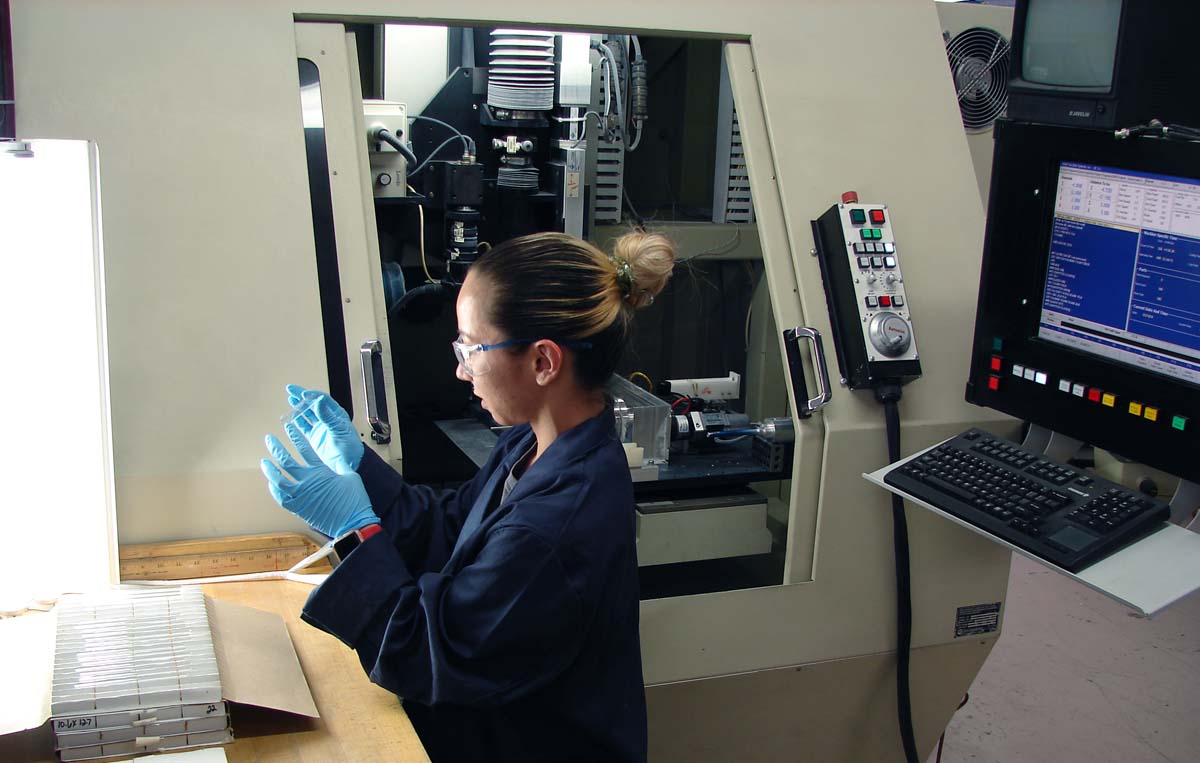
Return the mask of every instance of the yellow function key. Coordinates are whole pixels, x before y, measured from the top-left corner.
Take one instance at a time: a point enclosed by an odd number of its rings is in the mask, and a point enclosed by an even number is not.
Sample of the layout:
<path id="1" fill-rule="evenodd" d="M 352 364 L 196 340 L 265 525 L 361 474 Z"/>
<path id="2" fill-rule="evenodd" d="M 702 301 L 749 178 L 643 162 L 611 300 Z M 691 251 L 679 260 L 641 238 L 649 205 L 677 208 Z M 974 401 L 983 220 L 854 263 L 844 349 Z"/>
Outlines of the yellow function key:
<path id="1" fill-rule="evenodd" d="M 1133 415 L 1141 417 L 1143 407 L 1141 403 L 1137 402 L 1130 402 L 1128 408 L 1128 412 Z"/>
<path id="2" fill-rule="evenodd" d="M 1150 421 L 1156 421 L 1159 413 L 1158 409 L 1150 406 L 1145 406 L 1143 413 L 1143 417 Z"/>
<path id="3" fill-rule="evenodd" d="M 1105 393 L 1102 398 L 1102 405 L 1109 407 L 1114 407 L 1116 399 L 1115 395 L 1110 393 Z"/>

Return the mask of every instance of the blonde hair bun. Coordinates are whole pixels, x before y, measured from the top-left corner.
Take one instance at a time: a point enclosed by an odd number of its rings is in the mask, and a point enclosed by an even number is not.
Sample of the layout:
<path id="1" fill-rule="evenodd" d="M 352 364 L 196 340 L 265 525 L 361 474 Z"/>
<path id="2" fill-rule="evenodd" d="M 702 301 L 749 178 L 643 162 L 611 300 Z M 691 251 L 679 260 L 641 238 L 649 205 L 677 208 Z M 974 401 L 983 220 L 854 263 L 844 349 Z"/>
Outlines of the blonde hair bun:
<path id="1" fill-rule="evenodd" d="M 654 302 L 654 297 L 663 290 L 673 271 L 676 260 L 676 251 L 673 242 L 663 234 L 634 230 L 619 237 L 614 244 L 614 257 L 629 263 L 634 287 L 624 301 L 635 309 L 644 307 Z"/>

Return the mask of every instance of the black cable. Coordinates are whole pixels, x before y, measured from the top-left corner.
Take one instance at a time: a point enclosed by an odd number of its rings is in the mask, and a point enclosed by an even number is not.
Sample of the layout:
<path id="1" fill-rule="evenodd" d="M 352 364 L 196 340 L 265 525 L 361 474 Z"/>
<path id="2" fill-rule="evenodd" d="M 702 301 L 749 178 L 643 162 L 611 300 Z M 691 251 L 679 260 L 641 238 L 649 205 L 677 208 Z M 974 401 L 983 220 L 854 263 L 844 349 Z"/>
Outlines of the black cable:
<path id="1" fill-rule="evenodd" d="M 424 170 L 442 149 L 454 142 L 460 140 L 464 136 L 451 136 L 444 141 L 438 146 L 412 171 L 408 174 L 408 178 L 412 178 Z"/>
<path id="2" fill-rule="evenodd" d="M 439 125 L 451 131 L 458 137 L 462 139 L 467 152 L 472 156 L 476 155 L 474 140 L 451 125 L 438 119 L 422 115 L 418 115 L 409 117 L 414 120 L 424 121 Z"/>
<path id="3" fill-rule="evenodd" d="M 386 142 L 404 156 L 410 167 L 417 164 L 417 159 L 411 150 L 400 138 L 384 128 L 381 128 L 376 131 L 375 136 L 376 140 Z"/>
<path id="4" fill-rule="evenodd" d="M 634 205 L 627 191 L 623 187 L 622 189 L 623 201 L 628 210 L 634 215 L 637 227 L 643 231 L 645 231 L 645 219 L 639 212 Z"/>
<path id="5" fill-rule="evenodd" d="M 1200 141 L 1200 130 L 1195 127 L 1184 125 L 1166 124 L 1157 119 L 1151 119 L 1148 123 L 1115 130 L 1114 137 L 1118 140 L 1123 140 L 1132 137 L 1144 136 L 1157 137 L 1170 140 Z"/>
<path id="6" fill-rule="evenodd" d="M 912 620 L 909 550 L 906 517 L 902 500 L 897 494 L 892 494 L 897 606 L 897 689 L 898 721 L 906 760 L 910 763 L 919 763 L 914 736 L 909 682 Z M 900 435 L 900 419 L 898 405 L 901 395 L 901 387 L 895 384 L 885 384 L 874 389 L 876 399 L 884 405 L 889 462 L 894 463 L 900 459 L 901 450 Z"/>

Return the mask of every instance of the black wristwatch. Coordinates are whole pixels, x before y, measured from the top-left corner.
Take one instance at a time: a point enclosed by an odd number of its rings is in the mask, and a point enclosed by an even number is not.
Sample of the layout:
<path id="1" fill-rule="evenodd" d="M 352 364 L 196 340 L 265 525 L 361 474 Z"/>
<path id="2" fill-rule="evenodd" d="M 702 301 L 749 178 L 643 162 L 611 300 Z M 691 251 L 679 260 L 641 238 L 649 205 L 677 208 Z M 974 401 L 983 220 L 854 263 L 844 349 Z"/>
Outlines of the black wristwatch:
<path id="1" fill-rule="evenodd" d="M 329 556 L 332 566 L 337 567 L 355 549 L 364 541 L 382 530 L 381 525 L 374 523 L 348 532 L 333 541 L 333 551 Z"/>

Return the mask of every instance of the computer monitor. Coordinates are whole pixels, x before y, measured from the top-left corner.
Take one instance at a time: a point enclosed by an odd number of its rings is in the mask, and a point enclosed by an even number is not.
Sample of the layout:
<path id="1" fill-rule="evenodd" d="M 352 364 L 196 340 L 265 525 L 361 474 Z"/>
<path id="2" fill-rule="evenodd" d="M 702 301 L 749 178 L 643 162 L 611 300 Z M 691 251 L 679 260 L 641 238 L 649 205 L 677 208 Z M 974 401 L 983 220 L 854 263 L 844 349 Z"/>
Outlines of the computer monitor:
<path id="1" fill-rule="evenodd" d="M 1200 480 L 1200 144 L 1151 138 L 1115 139 L 1112 133 L 1002 121 L 997 124 L 996 148 L 967 399 L 1194 481 Z"/>
<path id="2" fill-rule="evenodd" d="M 1194 37 L 1200 18 L 1200 4 L 1194 0 L 1017 0 L 1014 9 L 1012 42 L 1013 60 L 1007 115 L 1012 120 L 1085 127 L 1128 127 L 1157 118 L 1167 123 L 1194 124 L 1200 121 L 1200 106 L 1194 98 L 1184 97 L 1195 80 Z"/>

